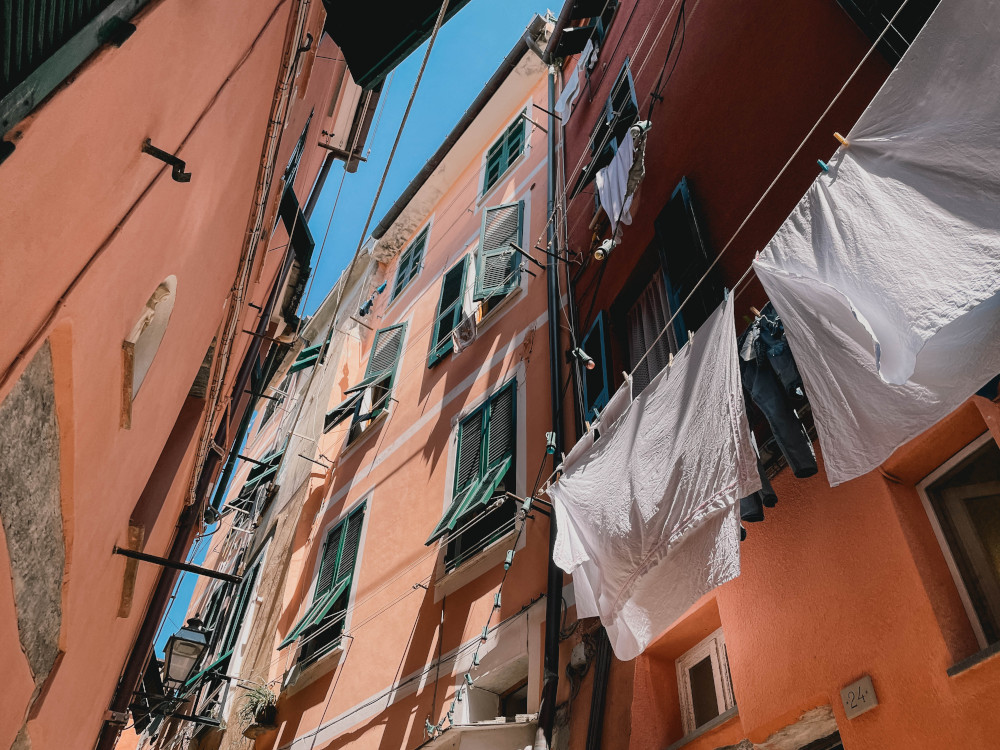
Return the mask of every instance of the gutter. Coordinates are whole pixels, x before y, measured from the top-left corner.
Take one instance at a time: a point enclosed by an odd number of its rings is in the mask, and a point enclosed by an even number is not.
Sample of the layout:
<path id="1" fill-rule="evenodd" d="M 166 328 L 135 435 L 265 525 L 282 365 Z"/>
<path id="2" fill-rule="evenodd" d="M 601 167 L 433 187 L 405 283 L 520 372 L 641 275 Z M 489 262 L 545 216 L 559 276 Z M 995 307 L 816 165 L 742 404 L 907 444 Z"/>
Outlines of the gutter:
<path id="1" fill-rule="evenodd" d="M 552 33 L 542 55 L 542 61 L 548 65 L 551 65 L 553 61 L 553 55 L 561 39 L 563 31 L 569 24 L 572 11 L 575 6 L 575 0 L 565 0 L 559 16 Z M 554 104 L 550 102 L 550 108 Z"/>
<path id="2" fill-rule="evenodd" d="M 441 145 L 420 170 L 372 232 L 371 236 L 377 240 L 383 237 L 451 150 L 492 98 L 530 48 L 522 36 L 504 59 L 499 67 Z"/>

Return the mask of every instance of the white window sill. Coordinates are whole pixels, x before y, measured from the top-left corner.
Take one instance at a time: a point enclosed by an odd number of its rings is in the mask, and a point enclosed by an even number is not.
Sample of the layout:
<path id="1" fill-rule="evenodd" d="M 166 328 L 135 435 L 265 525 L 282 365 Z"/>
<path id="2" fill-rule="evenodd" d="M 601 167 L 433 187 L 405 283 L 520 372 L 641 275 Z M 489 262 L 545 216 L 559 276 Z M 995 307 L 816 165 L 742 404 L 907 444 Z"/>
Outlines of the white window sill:
<path id="1" fill-rule="evenodd" d="M 285 696 L 293 695 L 323 676 L 335 669 L 343 655 L 344 651 L 342 642 L 318 659 L 304 667 L 297 661 L 286 673 L 281 692 Z"/>
<path id="2" fill-rule="evenodd" d="M 704 724 L 688 734 L 684 737 L 668 746 L 667 750 L 677 750 L 682 747 L 705 735 L 738 717 L 738 707 L 734 706 L 718 716 Z"/>
<path id="3" fill-rule="evenodd" d="M 472 582 L 489 570 L 501 565 L 506 557 L 506 553 L 518 538 L 518 530 L 516 526 L 512 531 L 492 543 L 487 547 L 452 570 L 446 572 L 444 558 L 448 543 L 442 542 L 439 554 L 434 589 L 435 602 L 440 601 L 442 597 L 449 595 Z"/>

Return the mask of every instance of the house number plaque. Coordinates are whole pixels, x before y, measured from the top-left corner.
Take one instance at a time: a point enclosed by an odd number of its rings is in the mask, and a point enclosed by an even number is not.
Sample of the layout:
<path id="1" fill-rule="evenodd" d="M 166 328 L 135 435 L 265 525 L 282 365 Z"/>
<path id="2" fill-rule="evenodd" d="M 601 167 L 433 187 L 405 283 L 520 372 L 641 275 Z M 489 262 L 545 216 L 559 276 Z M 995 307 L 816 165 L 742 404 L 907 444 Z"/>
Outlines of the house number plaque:
<path id="1" fill-rule="evenodd" d="M 877 706 L 878 702 L 873 684 L 870 676 L 866 675 L 842 689 L 840 694 L 847 719 L 852 719 Z"/>

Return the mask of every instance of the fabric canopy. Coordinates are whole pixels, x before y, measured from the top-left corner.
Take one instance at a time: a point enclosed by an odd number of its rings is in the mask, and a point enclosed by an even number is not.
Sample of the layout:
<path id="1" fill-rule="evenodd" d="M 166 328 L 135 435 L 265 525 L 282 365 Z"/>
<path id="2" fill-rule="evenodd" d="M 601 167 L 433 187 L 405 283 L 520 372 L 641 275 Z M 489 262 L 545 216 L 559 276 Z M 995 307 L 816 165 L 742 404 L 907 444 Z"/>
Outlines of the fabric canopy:
<path id="1" fill-rule="evenodd" d="M 946 416 L 1000 371 L 1000 95 L 1000 16 L 997 3 L 986 0 L 944 0 L 848 136 L 849 147 L 839 151 L 753 266 L 781 317 L 811 402 L 830 484 L 835 485 L 873 470 L 900 446 Z"/>
<path id="2" fill-rule="evenodd" d="M 633 401 L 628 381 L 612 398 L 592 430 L 573 449 L 564 461 L 562 478 L 547 491 L 554 502 L 558 534 L 553 558 L 562 569 L 573 574 L 579 617 L 600 615 L 618 659 L 632 659 L 704 594 L 739 574 L 738 499 L 761 489 L 742 397 L 731 296 L 676 356 L 673 366 L 663 369 Z"/>

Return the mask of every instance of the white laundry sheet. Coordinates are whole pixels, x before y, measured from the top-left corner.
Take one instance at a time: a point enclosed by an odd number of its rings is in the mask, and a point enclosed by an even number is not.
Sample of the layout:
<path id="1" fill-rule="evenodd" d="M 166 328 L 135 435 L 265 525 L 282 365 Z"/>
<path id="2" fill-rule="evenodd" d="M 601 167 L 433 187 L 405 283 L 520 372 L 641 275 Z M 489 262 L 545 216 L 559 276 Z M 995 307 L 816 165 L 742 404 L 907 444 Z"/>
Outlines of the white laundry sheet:
<path id="1" fill-rule="evenodd" d="M 558 531 L 553 559 L 563 570 L 572 573 L 579 617 L 600 616 L 618 659 L 632 659 L 708 591 L 740 574 L 738 500 L 761 488 L 744 408 L 738 364 L 732 298 L 716 311 L 675 358 L 674 365 L 663 369 L 633 401 L 629 382 L 615 394 L 589 434 L 576 445 L 564 461 L 562 478 L 547 490 L 554 503 Z"/>
<path id="2" fill-rule="evenodd" d="M 627 192 L 629 178 L 635 155 L 635 143 L 632 128 L 629 128 L 609 165 L 598 171 L 595 180 L 601 204 L 610 219 L 612 236 L 616 235 L 618 224 L 630 225 L 633 221 L 629 211 L 633 196 Z"/>
<path id="3" fill-rule="evenodd" d="M 1000 3 L 995 0 L 944 0 L 848 136 L 849 147 L 838 152 L 754 264 L 755 270 L 782 319 L 813 410 L 829 481 L 833 486 L 873 470 L 898 447 L 946 416 L 1000 371 L 1000 53 Z"/>

